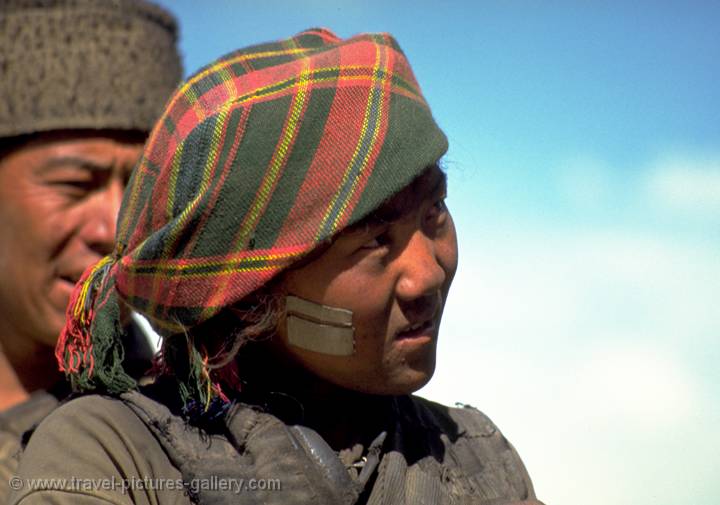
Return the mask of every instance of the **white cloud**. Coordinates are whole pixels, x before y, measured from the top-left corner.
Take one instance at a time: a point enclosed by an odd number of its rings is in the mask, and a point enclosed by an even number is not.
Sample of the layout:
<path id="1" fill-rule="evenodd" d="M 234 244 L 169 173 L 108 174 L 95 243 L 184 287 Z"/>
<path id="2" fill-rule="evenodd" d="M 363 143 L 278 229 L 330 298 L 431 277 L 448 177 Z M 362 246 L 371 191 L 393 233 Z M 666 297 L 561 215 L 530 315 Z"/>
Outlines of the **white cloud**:
<path id="1" fill-rule="evenodd" d="M 570 157 L 558 166 L 558 188 L 562 195 L 574 206 L 580 208 L 597 208 L 608 202 L 612 192 L 611 182 L 609 176 L 611 171 L 609 166 L 598 158 L 586 155 Z"/>
<path id="2" fill-rule="evenodd" d="M 575 374 L 575 380 L 570 384 L 567 392 L 573 406 L 572 410 L 576 415 L 576 422 L 587 421 L 599 428 L 624 430 L 636 437 L 640 436 L 651 439 L 667 435 L 672 435 L 673 431 L 691 421 L 693 412 L 702 408 L 698 399 L 701 389 L 692 375 L 685 367 L 682 361 L 659 350 L 630 343 L 592 350 L 584 361 L 579 362 Z"/>
<path id="3" fill-rule="evenodd" d="M 709 497 L 713 492 L 709 468 L 716 467 L 720 436 L 706 412 L 720 412 L 720 387 L 700 367 L 703 351 L 718 355 L 720 319 L 720 263 L 717 250 L 709 247 L 631 231 L 588 232 L 574 237 L 544 230 L 483 237 L 481 241 L 461 237 L 462 262 L 444 318 L 437 376 L 422 393 L 443 402 L 465 401 L 483 409 L 516 445 L 533 475 L 540 498 L 556 505 L 571 505 L 579 500 L 590 505 L 647 503 L 668 504 L 684 502 L 686 485 L 695 488 L 695 497 Z"/>
<path id="4" fill-rule="evenodd" d="M 720 327 L 720 314 L 715 301 L 720 298 L 720 253 L 711 247 L 629 232 L 590 232 L 569 237 L 549 232 L 513 234 L 513 239 L 484 236 L 481 241 L 461 237 L 461 265 L 452 290 L 444 325 L 444 333 L 456 337 L 499 334 L 510 335 L 537 346 L 543 342 L 533 342 L 536 335 L 542 335 L 546 346 L 568 341 L 587 341 L 600 334 L 605 338 L 614 331 L 621 335 L 627 332 L 628 325 L 645 338 L 665 337 L 677 340 L 679 345 L 689 345 L 688 335 L 699 335 Z"/>
<path id="5" fill-rule="evenodd" d="M 533 359 L 517 350 L 474 354 L 468 345 L 450 368 L 465 375 L 446 375 L 426 391 L 433 398 L 458 398 L 458 390 L 465 390 L 462 400 L 481 408 L 493 419 L 518 449 L 532 475 L 539 497 L 547 503 L 573 505 L 581 496 L 583 504 L 594 505 L 643 503 L 637 483 L 657 478 L 659 486 L 664 482 L 679 484 L 676 476 L 684 474 L 687 463 L 673 441 L 681 439 L 688 449 L 699 441 L 707 447 L 719 446 L 720 442 L 713 425 L 697 423 L 703 404 L 709 400 L 700 394 L 691 373 L 672 357 L 638 347 L 619 346 L 589 350 L 574 362 L 544 357 Z M 711 466 L 712 455 L 695 453 L 691 466 Z M 663 496 L 665 500 L 656 503 L 672 503 L 673 496 Z"/>
<path id="6" fill-rule="evenodd" d="M 716 217 L 720 217 L 720 155 L 669 155 L 659 159 L 651 168 L 647 181 L 647 189 L 650 201 L 659 207 L 681 212 L 700 215 L 709 214 Z"/>

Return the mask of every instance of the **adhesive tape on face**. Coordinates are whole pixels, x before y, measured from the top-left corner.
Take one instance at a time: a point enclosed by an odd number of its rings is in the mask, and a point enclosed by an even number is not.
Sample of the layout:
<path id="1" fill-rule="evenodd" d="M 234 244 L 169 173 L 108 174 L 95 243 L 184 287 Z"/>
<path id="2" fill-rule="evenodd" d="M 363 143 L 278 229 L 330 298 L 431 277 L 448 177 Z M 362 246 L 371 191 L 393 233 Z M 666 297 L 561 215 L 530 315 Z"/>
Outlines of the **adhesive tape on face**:
<path id="1" fill-rule="evenodd" d="M 352 325 L 352 311 L 344 309 L 327 306 L 306 300 L 289 294 L 286 298 L 286 316 L 288 340 L 289 344 L 299 348 L 328 355 L 343 356 L 351 356 L 354 352 L 354 329 Z"/>

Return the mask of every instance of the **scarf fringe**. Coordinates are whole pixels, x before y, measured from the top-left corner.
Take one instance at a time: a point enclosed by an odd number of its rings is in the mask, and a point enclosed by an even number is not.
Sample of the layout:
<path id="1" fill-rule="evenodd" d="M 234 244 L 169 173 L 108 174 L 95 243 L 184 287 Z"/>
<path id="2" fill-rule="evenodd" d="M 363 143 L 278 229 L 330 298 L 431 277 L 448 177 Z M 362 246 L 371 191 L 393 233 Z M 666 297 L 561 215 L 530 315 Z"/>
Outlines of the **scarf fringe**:
<path id="1" fill-rule="evenodd" d="M 95 363 L 90 329 L 95 315 L 94 307 L 97 294 L 107 274 L 114 262 L 113 256 L 106 256 L 85 271 L 73 290 L 66 313 L 66 322 L 59 337 L 55 353 L 60 370 L 68 375 L 74 375 L 80 383 L 87 382 L 93 377 Z"/>

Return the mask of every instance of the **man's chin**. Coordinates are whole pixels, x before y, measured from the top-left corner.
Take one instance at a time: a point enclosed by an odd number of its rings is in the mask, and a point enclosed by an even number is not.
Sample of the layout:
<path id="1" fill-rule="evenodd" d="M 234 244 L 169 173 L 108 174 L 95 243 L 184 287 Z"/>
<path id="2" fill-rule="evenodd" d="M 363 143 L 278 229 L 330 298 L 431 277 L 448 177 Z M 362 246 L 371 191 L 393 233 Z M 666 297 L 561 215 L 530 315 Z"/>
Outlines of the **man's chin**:
<path id="1" fill-rule="evenodd" d="M 34 340 L 38 343 L 54 350 L 58 339 L 65 325 L 66 317 L 66 311 L 53 306 L 47 316 L 43 321 L 36 321 L 37 327 L 37 335 L 34 336 Z"/>
<path id="2" fill-rule="evenodd" d="M 36 340 L 38 344 L 43 347 L 54 352 L 62 327 L 56 329 L 49 329 L 41 336 Z"/>

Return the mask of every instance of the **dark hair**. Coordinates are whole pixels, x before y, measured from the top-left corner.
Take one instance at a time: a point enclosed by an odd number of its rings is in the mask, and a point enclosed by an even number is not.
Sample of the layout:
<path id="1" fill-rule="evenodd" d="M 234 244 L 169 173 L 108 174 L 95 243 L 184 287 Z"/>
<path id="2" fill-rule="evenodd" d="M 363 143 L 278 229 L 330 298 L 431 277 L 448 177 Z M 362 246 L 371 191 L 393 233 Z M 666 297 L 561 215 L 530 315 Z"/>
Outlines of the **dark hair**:
<path id="1" fill-rule="evenodd" d="M 105 129 L 94 129 L 84 128 L 80 129 L 70 128 L 35 132 L 7 137 L 0 137 L 0 160 L 14 151 L 22 148 L 32 142 L 50 141 L 69 138 L 74 139 L 79 139 L 91 137 L 108 137 L 116 139 L 123 142 L 144 143 L 147 137 L 148 133 L 140 130 L 131 130 L 107 128 Z"/>
<path id="2" fill-rule="evenodd" d="M 162 348 L 153 369 L 156 374 L 173 376 L 177 379 L 180 397 L 188 410 L 187 414 L 194 415 L 202 410 L 207 412 L 212 390 L 223 398 L 226 391 L 236 391 L 240 389 L 241 375 L 235 359 L 242 347 L 252 342 L 271 338 L 275 333 L 283 309 L 282 297 L 270 289 L 270 284 L 237 304 L 226 308 L 215 316 L 199 325 L 184 332 L 164 338 Z"/>
<path id="3" fill-rule="evenodd" d="M 38 134 L 32 133 L 30 134 L 19 135 L 8 137 L 4 137 L 0 138 L 0 160 L 1 160 L 16 150 L 21 148 L 32 140 Z"/>

